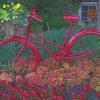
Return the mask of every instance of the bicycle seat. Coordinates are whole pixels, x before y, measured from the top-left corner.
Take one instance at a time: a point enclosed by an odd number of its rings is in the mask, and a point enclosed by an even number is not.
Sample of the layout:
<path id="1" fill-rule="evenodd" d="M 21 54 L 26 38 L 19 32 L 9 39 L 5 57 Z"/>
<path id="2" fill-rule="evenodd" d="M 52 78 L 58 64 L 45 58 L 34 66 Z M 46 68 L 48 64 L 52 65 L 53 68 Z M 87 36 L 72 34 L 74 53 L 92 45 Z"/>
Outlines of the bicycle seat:
<path id="1" fill-rule="evenodd" d="M 67 22 L 72 22 L 77 23 L 79 21 L 80 17 L 78 16 L 63 16 L 64 20 Z"/>

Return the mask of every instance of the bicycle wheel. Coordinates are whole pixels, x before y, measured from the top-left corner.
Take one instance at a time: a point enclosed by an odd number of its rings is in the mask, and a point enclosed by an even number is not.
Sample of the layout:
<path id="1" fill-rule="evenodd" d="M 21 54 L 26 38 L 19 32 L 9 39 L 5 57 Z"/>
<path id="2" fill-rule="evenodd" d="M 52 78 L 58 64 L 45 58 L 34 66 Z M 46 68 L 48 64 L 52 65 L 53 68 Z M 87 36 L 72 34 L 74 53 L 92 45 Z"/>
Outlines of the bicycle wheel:
<path id="1" fill-rule="evenodd" d="M 31 43 L 26 39 L 24 38 L 15 36 L 14 38 L 13 36 L 13 38 L 0 41 L 0 70 L 8 71 L 12 71 L 12 67 L 18 64 L 20 65 L 18 66 L 24 66 L 23 64 L 26 64 L 25 66 L 29 66 L 27 65 L 28 63 L 29 65 L 29 61 L 30 59 L 32 63 L 33 61 L 33 65 L 34 67 L 39 63 L 40 59 L 39 60 L 40 55 L 37 48 Z"/>
<path id="2" fill-rule="evenodd" d="M 100 32 L 99 32 L 95 30 L 85 30 L 83 31 L 82 31 L 76 34 L 69 42 L 66 49 L 69 59 L 68 57 L 68 63 L 73 64 L 77 64 L 78 60 L 82 60 L 87 58 L 88 59 L 92 60 L 93 58 L 97 57 L 97 60 L 98 58 L 100 62 Z"/>

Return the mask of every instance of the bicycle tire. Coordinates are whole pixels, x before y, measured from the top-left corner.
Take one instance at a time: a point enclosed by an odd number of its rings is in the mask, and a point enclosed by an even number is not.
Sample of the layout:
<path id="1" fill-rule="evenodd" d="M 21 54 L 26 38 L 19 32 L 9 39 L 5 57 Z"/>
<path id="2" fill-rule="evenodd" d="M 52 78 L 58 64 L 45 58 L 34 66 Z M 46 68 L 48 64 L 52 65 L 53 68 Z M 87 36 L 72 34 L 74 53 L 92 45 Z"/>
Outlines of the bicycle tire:
<path id="1" fill-rule="evenodd" d="M 92 30 L 85 30 L 78 33 L 74 35 L 68 43 L 67 48 L 66 46 L 66 51 L 69 58 L 67 60 L 69 64 L 75 64 L 73 65 L 77 64 L 77 60 L 81 59 L 82 60 L 84 58 L 89 58 L 90 59 L 95 57 L 97 57 L 93 55 L 95 51 L 96 52 L 98 49 L 98 54 L 97 54 L 100 59 L 100 31 L 94 30 L 90 29 Z M 80 43 L 77 42 L 80 42 L 81 40 L 81 44 L 84 44 L 85 44 L 85 50 L 86 48 L 87 50 L 88 51 L 84 50 L 86 52 L 84 52 L 80 50 L 83 48 L 84 49 L 83 47 L 80 46 Z M 98 46 L 96 46 L 95 45 L 97 45 L 97 40 L 98 42 Z M 89 54 L 88 50 L 89 51 L 92 50 Z M 93 47 L 90 47 L 90 43 L 91 45 Z M 75 56 L 78 54 L 80 56 Z M 83 52 L 83 56 L 82 57 L 82 52 Z M 94 43 L 94 45 L 92 44 Z M 96 47 L 96 49 L 94 48 Z M 78 58 L 80 59 L 77 59 Z"/>
<path id="2" fill-rule="evenodd" d="M 15 57 L 21 49 L 24 44 L 25 46 L 24 51 L 22 53 L 19 57 L 18 59 L 21 60 L 28 62 L 29 58 L 31 58 L 31 61 L 34 60 L 33 63 L 34 61 L 34 66 L 32 66 L 36 69 L 33 70 L 37 69 L 35 68 L 39 63 L 40 61 L 40 54 L 38 50 L 35 45 L 34 45 L 26 39 L 22 37 L 16 36 L 13 37 L 9 39 L 7 39 L 0 41 L 0 62 L 1 66 L 0 69 L 6 71 L 10 71 L 13 69 L 10 67 L 14 66 L 14 59 Z"/>

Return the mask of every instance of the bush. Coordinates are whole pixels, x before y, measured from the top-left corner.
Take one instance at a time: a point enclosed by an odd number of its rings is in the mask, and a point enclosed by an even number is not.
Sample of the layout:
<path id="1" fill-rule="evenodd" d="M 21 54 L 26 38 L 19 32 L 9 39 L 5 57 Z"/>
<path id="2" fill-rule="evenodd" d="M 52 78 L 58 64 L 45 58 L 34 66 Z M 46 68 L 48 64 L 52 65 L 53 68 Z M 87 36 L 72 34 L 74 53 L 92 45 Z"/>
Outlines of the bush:
<path id="1" fill-rule="evenodd" d="M 45 14 L 43 17 L 42 15 L 43 21 L 42 23 L 34 22 L 33 25 L 33 29 L 37 32 L 43 32 L 44 30 L 44 32 L 57 29 L 59 30 L 59 29 L 64 27 L 68 28 L 69 24 L 70 23 L 65 22 L 62 17 L 59 16 L 53 17 L 52 18 Z"/>
<path id="2" fill-rule="evenodd" d="M 67 26 L 67 28 L 69 24 L 63 20 L 63 18 L 59 16 L 55 16 L 57 17 L 52 17 L 48 22 L 50 26 L 51 29 L 57 29 L 62 28 Z"/>
<path id="3" fill-rule="evenodd" d="M 26 24 L 27 24 L 27 20 L 28 12 L 27 8 L 19 3 L 16 4 L 12 3 L 10 4 L 5 4 L 0 7 L 0 21 L 1 23 L 8 22 L 16 26 L 20 25 L 23 26 Z"/>

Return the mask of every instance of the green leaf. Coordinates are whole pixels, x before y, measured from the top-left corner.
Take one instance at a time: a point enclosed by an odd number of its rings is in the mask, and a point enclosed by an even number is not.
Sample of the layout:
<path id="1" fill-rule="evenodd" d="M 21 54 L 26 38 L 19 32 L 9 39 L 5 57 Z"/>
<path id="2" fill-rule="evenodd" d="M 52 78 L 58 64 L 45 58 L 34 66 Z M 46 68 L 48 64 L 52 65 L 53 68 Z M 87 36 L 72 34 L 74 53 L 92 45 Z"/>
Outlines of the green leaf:
<path id="1" fill-rule="evenodd" d="M 97 91 L 100 91 L 100 86 L 95 86 L 95 90 Z"/>

